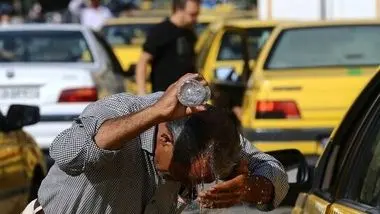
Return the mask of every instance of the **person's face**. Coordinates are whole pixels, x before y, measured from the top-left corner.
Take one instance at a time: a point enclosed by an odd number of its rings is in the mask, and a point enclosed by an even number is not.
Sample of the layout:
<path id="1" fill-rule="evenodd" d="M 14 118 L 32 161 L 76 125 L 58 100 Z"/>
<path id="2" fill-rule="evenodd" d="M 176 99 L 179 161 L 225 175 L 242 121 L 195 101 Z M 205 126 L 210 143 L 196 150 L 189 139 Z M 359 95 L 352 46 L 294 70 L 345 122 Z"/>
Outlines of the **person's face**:
<path id="1" fill-rule="evenodd" d="M 177 162 L 173 160 L 174 144 L 173 137 L 165 123 L 163 123 L 158 125 L 157 139 L 155 153 L 155 163 L 157 170 L 163 173 L 169 174 L 173 179 L 181 182 L 185 184 L 190 184 L 199 183 L 203 181 L 207 183 L 212 182 L 214 178 L 210 165 L 210 157 L 206 155 L 200 155 L 192 160 L 190 164 L 185 164 Z"/>
<path id="2" fill-rule="evenodd" d="M 197 23 L 197 19 L 199 14 L 200 9 L 200 5 L 199 2 L 190 0 L 187 0 L 184 9 L 181 11 L 184 25 L 187 26 L 193 26 Z"/>
<path id="3" fill-rule="evenodd" d="M 174 146 L 173 137 L 166 125 L 166 123 L 162 123 L 158 125 L 157 135 L 156 138 L 155 159 L 155 164 L 157 169 L 161 172 L 168 173 L 169 171 L 171 161 L 173 156 Z"/>

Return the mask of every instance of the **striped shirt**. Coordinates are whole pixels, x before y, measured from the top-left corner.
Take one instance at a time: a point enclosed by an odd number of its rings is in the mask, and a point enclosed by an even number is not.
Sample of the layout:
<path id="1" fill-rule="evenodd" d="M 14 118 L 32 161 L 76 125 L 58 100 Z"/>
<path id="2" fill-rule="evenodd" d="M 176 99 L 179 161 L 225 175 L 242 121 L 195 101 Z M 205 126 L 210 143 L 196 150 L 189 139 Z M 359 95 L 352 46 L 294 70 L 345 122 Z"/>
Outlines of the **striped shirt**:
<path id="1" fill-rule="evenodd" d="M 73 123 L 71 127 L 59 134 L 53 142 L 50 148 L 50 155 L 56 161 L 42 183 L 38 193 L 38 200 L 47 214 L 80 213 L 126 213 L 130 214 L 151 213 L 180 213 L 180 209 L 184 209 L 184 206 L 178 206 L 178 193 L 181 185 L 177 182 L 161 182 L 154 166 L 153 158 L 155 135 L 156 127 L 152 127 L 124 145 L 120 150 L 106 150 L 98 148 L 94 141 L 94 137 L 103 122 L 109 119 L 137 112 L 155 103 L 161 97 L 162 92 L 142 96 L 137 96 L 126 93 L 113 95 L 89 105 Z M 263 153 L 252 147 L 246 139 L 242 138 L 242 156 L 249 158 L 249 169 L 252 174 L 266 177 L 272 182 L 275 189 L 273 204 L 267 205 L 260 205 L 259 209 L 278 206 L 287 193 L 288 188 L 287 175 L 279 162 L 270 156 Z"/>

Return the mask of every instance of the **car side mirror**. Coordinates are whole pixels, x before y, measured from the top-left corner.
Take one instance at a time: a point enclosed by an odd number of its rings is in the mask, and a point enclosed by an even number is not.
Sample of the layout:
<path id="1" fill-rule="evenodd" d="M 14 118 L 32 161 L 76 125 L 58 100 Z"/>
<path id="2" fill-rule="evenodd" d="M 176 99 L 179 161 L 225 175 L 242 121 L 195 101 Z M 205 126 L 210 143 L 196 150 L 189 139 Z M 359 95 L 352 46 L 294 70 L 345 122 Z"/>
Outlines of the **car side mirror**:
<path id="1" fill-rule="evenodd" d="M 40 121 L 40 116 L 39 107 L 35 106 L 21 105 L 11 105 L 9 108 L 6 118 L 6 123 L 5 127 L 6 131 L 8 131 L 20 129 L 25 126 L 34 124 Z"/>
<path id="2" fill-rule="evenodd" d="M 288 175 L 289 190 L 286 198 L 282 201 L 281 205 L 288 206 L 293 206 L 295 203 L 300 192 L 308 192 L 311 188 L 312 184 L 312 180 L 314 172 L 314 166 L 309 166 L 303 154 L 299 150 L 295 149 L 287 149 L 285 150 L 279 150 L 267 152 L 267 154 L 271 155 L 280 162 L 281 162 L 285 169 Z"/>

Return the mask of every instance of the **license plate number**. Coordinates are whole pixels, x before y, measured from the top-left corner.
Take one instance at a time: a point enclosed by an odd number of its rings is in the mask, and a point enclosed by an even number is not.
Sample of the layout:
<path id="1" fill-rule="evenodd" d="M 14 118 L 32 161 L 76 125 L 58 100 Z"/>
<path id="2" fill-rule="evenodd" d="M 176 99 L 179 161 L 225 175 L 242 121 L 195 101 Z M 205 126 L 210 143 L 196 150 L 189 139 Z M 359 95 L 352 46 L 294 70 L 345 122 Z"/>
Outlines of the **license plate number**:
<path id="1" fill-rule="evenodd" d="M 32 99 L 39 98 L 39 91 L 38 87 L 0 87 L 0 99 Z"/>

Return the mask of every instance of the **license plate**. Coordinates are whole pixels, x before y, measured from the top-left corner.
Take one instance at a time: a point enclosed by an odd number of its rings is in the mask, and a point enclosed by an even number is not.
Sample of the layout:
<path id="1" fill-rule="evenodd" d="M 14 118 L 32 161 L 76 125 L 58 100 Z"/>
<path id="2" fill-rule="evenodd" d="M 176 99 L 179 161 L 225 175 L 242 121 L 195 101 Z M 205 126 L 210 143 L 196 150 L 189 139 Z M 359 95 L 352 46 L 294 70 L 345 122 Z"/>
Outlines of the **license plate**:
<path id="1" fill-rule="evenodd" d="M 34 99 L 39 98 L 39 88 L 37 87 L 0 87 L 0 99 Z"/>

